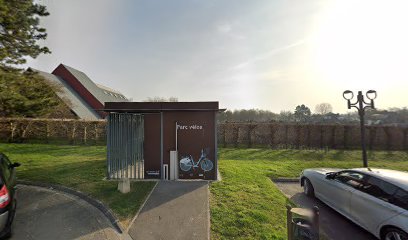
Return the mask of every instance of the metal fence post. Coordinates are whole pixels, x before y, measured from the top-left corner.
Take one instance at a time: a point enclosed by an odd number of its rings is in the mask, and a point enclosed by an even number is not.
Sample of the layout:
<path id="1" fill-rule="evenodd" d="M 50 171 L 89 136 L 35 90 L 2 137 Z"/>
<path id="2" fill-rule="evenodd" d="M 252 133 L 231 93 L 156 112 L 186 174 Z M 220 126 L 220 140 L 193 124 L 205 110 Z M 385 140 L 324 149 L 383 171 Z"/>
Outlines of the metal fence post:
<path id="1" fill-rule="evenodd" d="M 293 234 L 292 225 L 292 214 L 291 209 L 293 208 L 289 205 L 286 206 L 287 210 L 287 230 L 288 240 L 293 240 L 293 239 L 292 232 Z"/>

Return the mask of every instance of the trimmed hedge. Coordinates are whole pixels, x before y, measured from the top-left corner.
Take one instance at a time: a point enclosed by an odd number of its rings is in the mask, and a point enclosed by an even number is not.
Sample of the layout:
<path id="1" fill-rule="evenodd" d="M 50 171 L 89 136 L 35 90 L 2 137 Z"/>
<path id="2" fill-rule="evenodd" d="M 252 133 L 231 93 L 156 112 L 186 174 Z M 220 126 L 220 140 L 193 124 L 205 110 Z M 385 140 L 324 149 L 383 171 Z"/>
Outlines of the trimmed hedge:
<path id="1" fill-rule="evenodd" d="M 219 146 L 226 147 L 257 147 L 311 149 L 360 149 L 360 129 L 359 125 L 328 125 L 281 123 L 233 123 L 229 122 L 218 125 L 218 140 Z M 0 118 L 0 139 L 4 142 L 58 142 L 72 144 L 106 144 L 106 120 L 91 121 L 68 119 L 39 119 L 17 118 Z M 366 134 L 367 148 L 371 150 L 408 150 L 408 127 L 390 126 L 366 126 Z"/>

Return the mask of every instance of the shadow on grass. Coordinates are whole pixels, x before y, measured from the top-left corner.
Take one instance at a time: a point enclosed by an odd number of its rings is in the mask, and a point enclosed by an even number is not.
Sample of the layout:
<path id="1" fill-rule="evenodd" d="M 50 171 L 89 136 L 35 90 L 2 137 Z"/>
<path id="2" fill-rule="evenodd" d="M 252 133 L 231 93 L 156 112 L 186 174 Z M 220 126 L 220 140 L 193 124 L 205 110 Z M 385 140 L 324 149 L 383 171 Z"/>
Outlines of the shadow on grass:
<path id="1" fill-rule="evenodd" d="M 28 180 L 42 182 L 46 182 L 56 184 L 61 184 L 70 187 L 74 187 L 78 184 L 91 182 L 102 181 L 105 176 L 105 161 L 101 160 L 94 161 L 90 161 L 67 163 L 56 163 L 50 166 L 45 164 L 43 166 L 39 165 L 33 166 L 28 162 L 22 162 L 22 169 L 17 169 L 17 178 L 24 180 Z"/>
<path id="2" fill-rule="evenodd" d="M 314 161 L 329 161 L 346 162 L 361 161 L 361 150 L 344 150 L 340 149 L 324 150 L 318 149 L 314 150 L 300 149 L 268 149 L 264 148 L 256 149 L 230 149 L 220 148 L 220 159 L 235 160 L 264 160 L 276 162 L 291 161 L 301 161 L 305 162 Z M 368 160 L 376 162 L 379 161 L 395 162 L 408 161 L 408 151 L 368 151 Z"/>
<path id="3" fill-rule="evenodd" d="M 265 148 L 257 149 L 228 149 L 220 148 L 220 155 L 222 159 L 245 160 L 266 160 L 275 161 L 298 160 L 308 161 L 317 160 L 322 160 L 332 155 L 332 151 L 316 150 L 292 149 L 269 149 Z"/>
<path id="4" fill-rule="evenodd" d="M 332 159 L 335 160 L 339 161 L 344 160 L 345 156 L 345 151 L 343 150 L 338 150 L 332 155 Z"/>
<path id="5" fill-rule="evenodd" d="M 105 146 L 84 146 L 62 145 L 57 145 L 35 144 L 0 144 L 0 151 L 4 152 L 7 154 L 22 154 L 26 155 L 39 154 L 45 154 L 53 156 L 63 156 L 80 154 L 83 156 L 93 156 L 98 155 L 105 154 Z"/>

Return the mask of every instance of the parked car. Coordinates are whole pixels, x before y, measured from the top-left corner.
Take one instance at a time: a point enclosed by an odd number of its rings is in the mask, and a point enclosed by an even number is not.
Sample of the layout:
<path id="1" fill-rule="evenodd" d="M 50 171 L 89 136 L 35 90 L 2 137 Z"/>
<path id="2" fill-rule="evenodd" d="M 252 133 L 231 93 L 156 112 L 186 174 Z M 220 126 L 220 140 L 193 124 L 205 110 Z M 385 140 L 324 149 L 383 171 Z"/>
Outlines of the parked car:
<path id="1" fill-rule="evenodd" d="M 322 168 L 323 169 L 307 169 L 302 172 L 301 177 L 301 183 L 305 194 L 312 197 L 316 197 L 335 210 L 374 235 L 378 238 L 384 240 L 408 240 L 408 172 L 380 169 L 363 168 L 346 170 Z"/>
<path id="2" fill-rule="evenodd" d="M 21 165 L 18 163 L 11 163 L 7 156 L 1 153 L 0 154 L 0 232 L 0 240 L 11 236 L 11 226 L 15 215 L 17 202 L 15 197 L 16 173 L 15 168 Z"/>

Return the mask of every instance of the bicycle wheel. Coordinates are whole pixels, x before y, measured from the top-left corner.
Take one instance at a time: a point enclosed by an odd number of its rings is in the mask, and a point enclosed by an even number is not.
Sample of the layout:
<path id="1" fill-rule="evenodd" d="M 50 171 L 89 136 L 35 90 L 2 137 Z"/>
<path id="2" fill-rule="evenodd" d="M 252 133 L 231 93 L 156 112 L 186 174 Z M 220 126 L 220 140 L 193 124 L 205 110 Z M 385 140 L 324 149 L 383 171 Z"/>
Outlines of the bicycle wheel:
<path id="1" fill-rule="evenodd" d="M 213 169 L 213 165 L 214 166 L 212 161 L 206 158 L 202 160 L 200 166 L 201 164 L 201 169 L 206 172 L 207 171 L 211 171 Z"/>
<path id="2" fill-rule="evenodd" d="M 191 169 L 193 165 L 193 164 L 190 158 L 189 157 L 185 157 L 180 160 L 180 168 L 181 170 L 186 172 L 191 170 Z"/>

